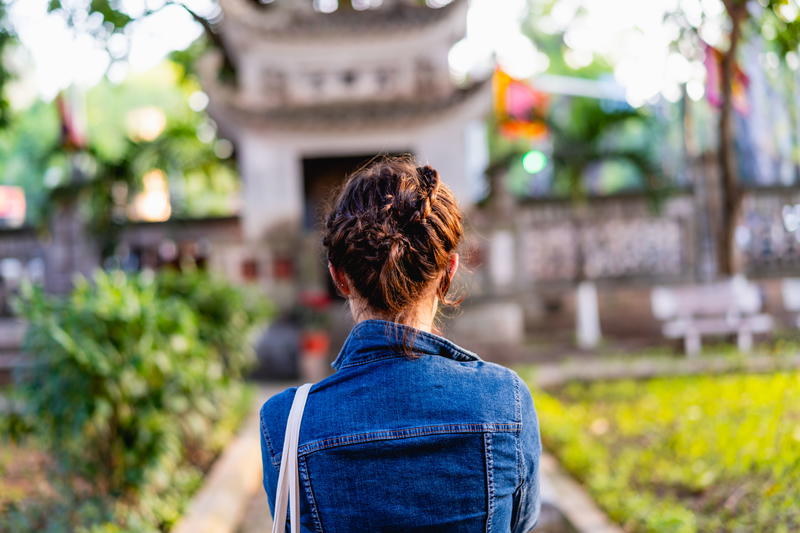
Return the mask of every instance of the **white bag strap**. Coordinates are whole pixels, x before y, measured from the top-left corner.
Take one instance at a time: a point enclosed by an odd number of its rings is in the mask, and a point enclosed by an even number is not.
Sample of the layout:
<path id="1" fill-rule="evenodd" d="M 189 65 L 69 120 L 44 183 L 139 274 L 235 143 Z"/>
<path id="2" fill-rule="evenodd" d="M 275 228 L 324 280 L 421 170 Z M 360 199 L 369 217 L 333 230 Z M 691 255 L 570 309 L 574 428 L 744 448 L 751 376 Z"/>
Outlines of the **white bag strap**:
<path id="1" fill-rule="evenodd" d="M 277 487 L 273 527 L 271 533 L 284 533 L 285 529 L 287 505 L 287 495 L 289 504 L 291 533 L 299 533 L 299 480 L 297 452 L 300 426 L 308 394 L 312 384 L 308 383 L 298 387 L 288 417 L 282 452 L 280 469 Z"/>

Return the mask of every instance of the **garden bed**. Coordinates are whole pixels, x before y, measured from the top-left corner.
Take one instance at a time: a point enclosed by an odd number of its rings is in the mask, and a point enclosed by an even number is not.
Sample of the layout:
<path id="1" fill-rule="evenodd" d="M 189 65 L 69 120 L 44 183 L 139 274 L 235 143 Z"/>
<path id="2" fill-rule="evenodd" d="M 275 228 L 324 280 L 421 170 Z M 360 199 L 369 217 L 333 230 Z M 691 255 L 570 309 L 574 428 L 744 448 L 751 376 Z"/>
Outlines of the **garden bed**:
<path id="1" fill-rule="evenodd" d="M 16 533 L 39 531 L 44 527 L 71 527 L 66 524 L 53 524 L 48 515 L 53 512 L 66 513 L 76 509 L 77 500 L 65 499 L 63 494 L 51 480 L 60 476 L 55 463 L 34 439 L 27 439 L 22 443 L 0 442 L 0 532 L 12 531 Z M 142 487 L 142 492 L 154 491 L 151 496 L 165 499 L 166 505 L 158 513 L 163 521 L 158 529 L 168 529 L 181 517 L 192 497 L 202 484 L 204 477 L 219 455 L 241 427 L 250 411 L 255 397 L 255 387 L 248 386 L 230 390 L 231 398 L 227 405 L 221 407 L 220 419 L 201 446 L 183 450 L 181 464 L 176 467 L 172 475 L 177 481 L 168 487 Z M 76 490 L 82 493 L 82 487 L 78 486 Z"/>
<path id="2" fill-rule="evenodd" d="M 800 403 L 800 371 L 781 371 L 763 374 L 741 373 L 566 384 L 534 394 L 545 447 L 555 454 L 564 467 L 580 481 L 610 517 L 631 532 L 759 531 L 782 532 L 800 531 Z"/>
<path id="3" fill-rule="evenodd" d="M 3 393 L 6 401 L 0 424 L 0 446 L 10 458 L 0 464 L 0 488 L 11 487 L 12 496 L 0 498 L 0 532 L 154 533 L 168 531 L 176 523 L 217 455 L 233 436 L 252 407 L 253 390 L 242 383 L 242 376 L 253 360 L 250 331 L 268 309 L 247 292 L 199 272 L 127 274 L 119 271 L 96 274 L 91 281 L 79 280 L 71 294 L 57 298 L 44 295 L 39 289 L 29 288 L 17 307 L 29 325 L 23 347 L 32 362 Z M 29 457 L 41 457 L 26 466 Z"/>
<path id="4" fill-rule="evenodd" d="M 31 446 L 24 447 L 9 443 L 0 443 L 0 516 L 3 516 L 5 509 L 33 499 L 42 499 L 54 496 L 47 478 L 47 472 L 52 466 L 46 453 Z M 0 518 L 0 527 L 4 524 Z"/>

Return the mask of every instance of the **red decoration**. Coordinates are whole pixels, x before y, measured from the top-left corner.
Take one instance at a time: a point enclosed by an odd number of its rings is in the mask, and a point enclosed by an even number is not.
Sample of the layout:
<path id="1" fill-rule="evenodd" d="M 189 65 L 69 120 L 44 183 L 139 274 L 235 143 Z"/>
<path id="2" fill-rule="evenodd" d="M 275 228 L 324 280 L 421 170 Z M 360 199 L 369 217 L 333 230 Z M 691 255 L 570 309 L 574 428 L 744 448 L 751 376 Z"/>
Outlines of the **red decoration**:
<path id="1" fill-rule="evenodd" d="M 326 358 L 328 353 L 330 344 L 330 339 L 328 333 L 323 331 L 308 331 L 302 334 L 302 352 L 304 357 L 319 358 Z"/>
<path id="2" fill-rule="evenodd" d="M 294 276 L 294 261 L 288 257 L 275 257 L 273 264 L 273 275 L 276 280 L 291 280 Z"/>
<path id="3" fill-rule="evenodd" d="M 525 81 L 513 78 L 505 72 L 498 68 L 494 75 L 494 87 L 495 113 L 501 133 L 511 137 L 521 137 L 536 140 L 547 135 L 548 130 L 544 122 L 538 118 L 543 116 L 549 104 L 549 96 L 545 93 L 536 90 Z"/>
<path id="4" fill-rule="evenodd" d="M 704 62 L 706 69 L 706 93 L 710 104 L 715 107 L 719 107 L 722 105 L 721 82 L 721 78 L 723 55 L 721 51 L 705 43 L 705 58 Z M 749 101 L 747 95 L 747 90 L 749 86 L 749 78 L 739 66 L 735 63 L 732 84 L 732 100 L 733 108 L 742 115 L 748 114 L 750 109 Z"/>

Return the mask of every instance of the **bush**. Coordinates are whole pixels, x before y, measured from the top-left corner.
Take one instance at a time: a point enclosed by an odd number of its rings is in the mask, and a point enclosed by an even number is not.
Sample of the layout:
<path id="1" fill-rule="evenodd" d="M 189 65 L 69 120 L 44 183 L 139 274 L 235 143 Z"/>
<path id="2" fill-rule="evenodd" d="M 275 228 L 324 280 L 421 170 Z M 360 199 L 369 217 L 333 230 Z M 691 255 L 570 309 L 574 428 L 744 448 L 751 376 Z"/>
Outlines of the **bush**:
<path id="1" fill-rule="evenodd" d="M 27 288 L 18 309 L 29 323 L 24 348 L 36 363 L 21 376 L 16 391 L 37 441 L 49 451 L 58 467 L 65 529 L 109 522 L 134 531 L 158 530 L 177 518 L 176 502 L 199 485 L 200 475 L 195 466 L 203 464 L 219 448 L 220 426 L 230 434 L 229 414 L 243 411 L 243 387 L 238 380 L 253 358 L 247 340 L 255 319 L 264 315 L 246 304 L 243 292 L 196 272 L 183 280 L 172 274 L 158 276 L 114 272 L 97 274 L 92 282 L 80 281 L 68 297 L 61 299 L 46 297 L 39 289 Z"/>
<path id="2" fill-rule="evenodd" d="M 186 302 L 197 313 L 199 339 L 205 345 L 216 351 L 225 370 L 223 375 L 230 378 L 238 378 L 254 363 L 254 356 L 247 333 L 253 323 L 266 319 L 271 314 L 272 308 L 256 293 L 232 289 L 229 283 L 209 276 L 201 271 L 183 272 L 168 271 L 160 275 L 158 279 L 159 292 L 166 298 L 177 298 Z"/>

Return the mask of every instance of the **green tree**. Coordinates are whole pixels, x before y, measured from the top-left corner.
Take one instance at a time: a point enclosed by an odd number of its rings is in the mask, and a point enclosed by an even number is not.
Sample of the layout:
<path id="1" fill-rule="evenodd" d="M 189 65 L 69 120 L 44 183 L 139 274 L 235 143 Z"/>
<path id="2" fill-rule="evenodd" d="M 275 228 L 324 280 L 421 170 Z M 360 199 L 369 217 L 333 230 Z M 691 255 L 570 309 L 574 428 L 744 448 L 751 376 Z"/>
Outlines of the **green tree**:
<path id="1" fill-rule="evenodd" d="M 587 193 L 585 178 L 586 171 L 594 166 L 611 163 L 619 163 L 633 170 L 638 179 L 638 188 L 654 196 L 664 191 L 665 183 L 656 163 L 656 157 L 650 141 L 657 136 L 657 121 L 647 109 L 633 108 L 626 105 L 608 108 L 598 98 L 575 97 L 553 103 L 551 111 L 533 116 L 547 125 L 553 169 L 553 194 L 566 196 L 578 203 L 585 201 Z M 489 174 L 499 174 L 519 164 L 523 156 L 530 148 L 530 141 L 505 139 L 498 135 L 492 139 L 492 161 Z"/>
<path id="2" fill-rule="evenodd" d="M 5 93 L 5 88 L 14 76 L 12 71 L 7 65 L 3 64 L 8 55 L 8 51 L 16 42 L 16 35 L 8 17 L 8 8 L 9 0 L 0 0 L 0 127 L 5 127 L 8 122 L 10 111 L 10 107 L 8 99 Z"/>
<path id="3" fill-rule="evenodd" d="M 53 173 L 48 174 L 49 165 L 47 159 L 58 138 L 58 119 L 54 108 L 51 104 L 38 100 L 26 110 L 12 114 L 3 128 L 0 129 L 0 180 L 3 184 L 20 186 L 24 189 L 28 206 L 26 212 L 26 223 L 35 225 L 39 213 L 47 196 L 46 182 L 57 177 Z"/>
<path id="4" fill-rule="evenodd" d="M 726 17 L 725 40 L 720 67 L 720 83 L 721 103 L 718 115 L 718 156 L 720 175 L 720 189 L 722 201 L 721 226 L 717 241 L 718 271 L 721 275 L 735 275 L 741 268 L 736 262 L 735 243 L 735 232 L 741 216 L 742 196 L 740 174 L 736 161 L 734 124 L 733 119 L 733 87 L 738 53 L 742 43 L 750 36 L 762 36 L 776 47 L 777 53 L 785 60 L 788 54 L 800 52 L 800 18 L 797 14 L 798 6 L 796 0 L 722 0 Z M 685 18 L 679 16 L 690 31 L 683 33 L 684 38 L 688 37 L 697 45 L 701 45 L 698 28 L 688 23 Z"/>
<path id="5" fill-rule="evenodd" d="M 60 140 L 54 143 L 45 158 L 52 172 L 63 177 L 49 192 L 40 221 L 45 224 L 51 213 L 46 210 L 77 203 L 84 206 L 87 228 L 98 242 L 101 259 L 114 254 L 120 233 L 128 219 L 126 208 L 130 201 L 141 188 L 141 177 L 154 168 L 164 172 L 169 179 L 173 212 L 176 218 L 230 214 L 230 197 L 235 193 L 238 183 L 230 157 L 232 152 L 221 153 L 220 149 L 231 145 L 227 140 L 216 139 L 206 116 L 193 111 L 187 103 L 188 95 L 200 89 L 195 80 L 184 75 L 180 66 L 169 61 L 160 67 L 119 84 L 104 82 L 89 91 L 86 96 L 88 104 L 88 141 L 86 146 L 65 158 L 66 149 Z M 144 107 L 162 115 L 165 121 L 164 130 L 153 138 L 142 139 L 126 125 L 131 114 Z"/>

